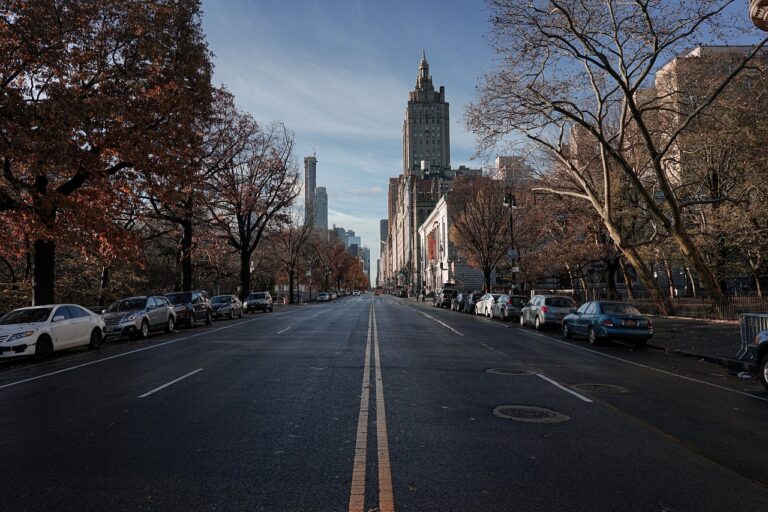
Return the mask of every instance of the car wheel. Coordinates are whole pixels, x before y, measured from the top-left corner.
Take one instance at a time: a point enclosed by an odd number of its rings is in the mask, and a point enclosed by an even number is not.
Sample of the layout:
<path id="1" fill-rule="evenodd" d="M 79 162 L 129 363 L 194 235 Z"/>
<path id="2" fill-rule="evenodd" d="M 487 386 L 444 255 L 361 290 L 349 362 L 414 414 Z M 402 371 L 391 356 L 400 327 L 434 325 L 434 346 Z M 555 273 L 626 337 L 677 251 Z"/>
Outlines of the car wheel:
<path id="1" fill-rule="evenodd" d="M 172 333 L 174 330 L 175 326 L 175 322 L 173 316 L 169 316 L 166 326 L 165 331 L 168 333 Z"/>
<path id="2" fill-rule="evenodd" d="M 599 345 L 599 340 L 595 331 L 594 328 L 590 327 L 588 333 L 588 337 L 590 345 L 595 346 Z"/>
<path id="3" fill-rule="evenodd" d="M 238 315 L 238 318 L 243 318 L 243 312 L 242 308 L 241 308 Z"/>
<path id="4" fill-rule="evenodd" d="M 97 349 L 101 346 L 102 340 L 102 336 L 100 328 L 94 328 L 90 336 L 90 341 L 87 347 L 92 350 Z"/>
<path id="5" fill-rule="evenodd" d="M 521 327 L 525 327 L 526 325 L 526 323 L 524 317 L 521 312 L 521 314 L 519 318 L 519 322 Z"/>
<path id="6" fill-rule="evenodd" d="M 500 318 L 502 322 L 506 322 L 508 319 L 505 308 L 504 310 L 503 308 L 500 313 Z"/>
<path id="7" fill-rule="evenodd" d="M 53 352 L 53 346 L 51 338 L 47 335 L 41 335 L 36 342 L 35 351 L 34 355 L 36 359 L 41 360 L 49 358 Z"/>
<path id="8" fill-rule="evenodd" d="M 767 391 L 768 389 L 768 353 L 765 353 L 759 363 L 758 370 L 759 372 L 758 377 L 761 382 Z"/>
<path id="9" fill-rule="evenodd" d="M 542 325 L 539 316 L 537 315 L 534 321 L 534 326 L 537 331 L 541 330 L 542 329 Z"/>
<path id="10" fill-rule="evenodd" d="M 209 311 L 206 312 L 206 317 L 205 321 L 206 325 L 210 325 L 212 322 L 212 313 Z"/>
<path id="11" fill-rule="evenodd" d="M 139 337 L 143 339 L 147 338 L 149 334 L 149 328 L 148 321 L 144 320 L 141 325 L 139 333 Z"/>
<path id="12" fill-rule="evenodd" d="M 572 334 L 567 323 L 563 321 L 562 328 L 562 334 L 566 339 L 570 339 L 572 338 Z"/>
<path id="13" fill-rule="evenodd" d="M 234 309 L 231 309 L 230 314 L 230 320 L 234 320 L 235 316 Z"/>

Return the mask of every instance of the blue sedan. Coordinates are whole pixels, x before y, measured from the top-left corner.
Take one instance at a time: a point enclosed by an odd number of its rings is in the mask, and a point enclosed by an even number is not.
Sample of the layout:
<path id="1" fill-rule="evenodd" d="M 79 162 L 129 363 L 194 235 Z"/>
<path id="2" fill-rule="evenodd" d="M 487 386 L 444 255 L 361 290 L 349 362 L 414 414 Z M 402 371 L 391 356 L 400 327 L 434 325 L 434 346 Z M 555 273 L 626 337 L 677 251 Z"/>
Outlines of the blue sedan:
<path id="1" fill-rule="evenodd" d="M 647 341 L 653 337 L 653 325 L 651 320 L 645 316 L 633 305 L 619 302 L 603 301 L 592 301 L 584 304 L 574 313 L 567 315 L 562 322 L 562 333 L 564 337 L 583 336 L 587 337 L 591 345 L 598 345 L 602 340 L 613 339 L 634 343 L 638 347 L 646 346 Z"/>

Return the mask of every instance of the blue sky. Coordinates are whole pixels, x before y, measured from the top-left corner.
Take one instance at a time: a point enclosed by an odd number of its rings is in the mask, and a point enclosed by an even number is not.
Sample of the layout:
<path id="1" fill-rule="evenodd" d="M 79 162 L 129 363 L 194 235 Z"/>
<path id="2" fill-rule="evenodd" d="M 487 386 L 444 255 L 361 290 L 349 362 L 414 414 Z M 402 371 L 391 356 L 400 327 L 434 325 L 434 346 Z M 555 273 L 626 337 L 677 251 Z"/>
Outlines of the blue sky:
<path id="1" fill-rule="evenodd" d="M 263 122 L 282 120 L 296 134 L 297 158 L 303 167 L 303 157 L 316 153 L 318 160 L 317 185 L 329 189 L 329 223 L 355 230 L 371 251 L 372 275 L 378 255 L 379 220 L 386 217 L 388 178 L 397 176 L 402 170 L 402 126 L 409 93 L 414 87 L 422 48 L 426 53 L 435 86 L 445 85 L 451 118 L 451 165 L 480 165 L 484 162 L 472 161 L 473 137 L 463 128 L 463 108 L 474 96 L 474 88 L 481 74 L 492 69 L 494 55 L 485 38 L 489 32 L 488 13 L 483 0 L 396 1 L 203 0 L 204 28 L 214 59 L 216 85 L 224 84 L 234 93 L 239 107 Z"/>

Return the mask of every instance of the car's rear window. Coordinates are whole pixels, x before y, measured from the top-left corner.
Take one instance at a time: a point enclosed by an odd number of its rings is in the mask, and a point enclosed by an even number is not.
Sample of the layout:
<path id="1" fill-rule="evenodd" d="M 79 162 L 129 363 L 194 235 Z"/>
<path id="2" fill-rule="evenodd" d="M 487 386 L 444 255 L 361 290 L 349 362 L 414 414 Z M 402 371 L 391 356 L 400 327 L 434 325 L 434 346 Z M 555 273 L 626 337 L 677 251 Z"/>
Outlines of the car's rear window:
<path id="1" fill-rule="evenodd" d="M 521 297 L 511 297 L 511 304 L 517 307 L 524 307 L 527 303 L 528 302 L 527 298 Z"/>
<path id="2" fill-rule="evenodd" d="M 634 306 L 630 304 L 616 303 L 605 303 L 600 305 L 603 313 L 608 314 L 634 314 L 638 315 L 642 313 Z"/>
<path id="3" fill-rule="evenodd" d="M 573 302 L 568 298 L 556 297 L 551 298 L 545 298 L 545 305 L 556 307 L 561 307 L 566 308 L 574 306 Z"/>
<path id="4" fill-rule="evenodd" d="M 254 293 L 249 296 L 249 299 L 254 300 L 260 299 L 264 299 L 266 298 L 264 293 Z"/>

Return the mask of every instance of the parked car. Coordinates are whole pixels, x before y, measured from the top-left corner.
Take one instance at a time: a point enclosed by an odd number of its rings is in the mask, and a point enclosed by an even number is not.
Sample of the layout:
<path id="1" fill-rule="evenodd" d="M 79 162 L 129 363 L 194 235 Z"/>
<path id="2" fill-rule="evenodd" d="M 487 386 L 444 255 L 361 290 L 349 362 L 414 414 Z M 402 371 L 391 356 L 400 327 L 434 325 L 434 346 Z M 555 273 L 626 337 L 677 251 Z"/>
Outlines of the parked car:
<path id="1" fill-rule="evenodd" d="M 353 290 L 352 295 L 354 296 L 358 296 L 360 295 L 360 291 L 358 290 Z"/>
<path id="2" fill-rule="evenodd" d="M 438 307 L 445 308 L 449 308 L 451 305 L 452 299 L 459 293 L 455 290 L 449 290 L 443 290 L 436 294 L 434 299 L 433 306 Z"/>
<path id="3" fill-rule="evenodd" d="M 264 291 L 260 292 L 256 292 L 249 294 L 243 304 L 243 306 L 247 312 L 253 312 L 258 311 L 269 312 L 273 312 L 273 299 L 268 291 Z"/>
<path id="4" fill-rule="evenodd" d="M 207 324 L 211 324 L 213 317 L 213 311 L 207 293 L 203 291 L 188 291 L 186 292 L 174 292 L 166 294 L 165 296 L 175 308 L 176 318 L 177 324 L 185 324 L 191 327 L 198 321 L 203 320 Z"/>
<path id="5" fill-rule="evenodd" d="M 317 301 L 320 302 L 325 302 L 330 301 L 330 296 L 328 292 L 320 292 L 317 297 Z"/>
<path id="6" fill-rule="evenodd" d="M 235 295 L 219 295 L 212 297 L 210 301 L 213 312 L 213 317 L 216 319 L 221 319 L 225 318 L 234 319 L 236 316 L 242 319 L 243 313 L 243 304 Z"/>
<path id="7" fill-rule="evenodd" d="M 456 311 L 460 312 L 463 311 L 464 305 L 466 298 L 467 292 L 461 292 L 452 298 L 450 310 Z"/>
<path id="8" fill-rule="evenodd" d="M 104 337 L 104 320 L 98 315 L 77 305 L 62 304 L 15 309 L 0 318 L 0 358 L 33 355 L 41 359 L 48 357 L 55 351 L 80 346 L 88 346 L 91 350 L 99 347 Z"/>
<path id="9" fill-rule="evenodd" d="M 486 317 L 491 318 L 492 312 L 492 308 L 496 301 L 501 295 L 497 293 L 485 293 L 477 302 L 475 306 L 475 315 L 481 315 Z"/>
<path id="10" fill-rule="evenodd" d="M 619 302 L 607 301 L 592 301 L 584 304 L 574 313 L 567 315 L 562 321 L 561 329 L 564 337 L 586 336 L 592 345 L 597 345 L 601 340 L 612 339 L 630 342 L 640 347 L 645 346 L 648 340 L 652 338 L 654 333 L 653 326 L 651 319 L 641 314 L 639 310 L 633 305 Z"/>
<path id="11" fill-rule="evenodd" d="M 491 310 L 493 318 L 499 317 L 503 322 L 511 319 L 518 320 L 520 316 L 522 308 L 528 303 L 528 297 L 519 295 L 513 295 L 501 294 L 493 305 Z"/>
<path id="12" fill-rule="evenodd" d="M 105 336 L 135 336 L 146 338 L 151 331 L 162 330 L 173 333 L 176 323 L 176 313 L 174 307 L 165 296 L 138 296 L 117 300 L 101 313 L 106 326 Z"/>
<path id="13" fill-rule="evenodd" d="M 758 333 L 755 338 L 753 345 L 750 346 L 747 353 L 750 359 L 756 363 L 756 369 L 759 379 L 767 391 L 768 389 L 768 330 L 765 330 Z"/>
<path id="14" fill-rule="evenodd" d="M 521 326 L 532 325 L 538 330 L 551 325 L 560 326 L 565 316 L 576 311 L 576 306 L 571 297 L 551 295 L 535 295 L 530 300 L 521 310 L 520 319 Z"/>
<path id="15" fill-rule="evenodd" d="M 467 294 L 464 300 L 463 310 L 465 313 L 474 314 L 475 312 L 477 302 L 485 295 L 482 291 L 474 291 Z"/>

